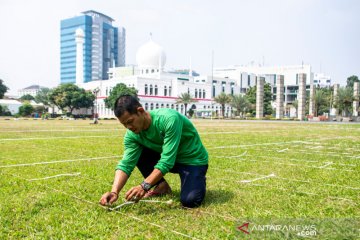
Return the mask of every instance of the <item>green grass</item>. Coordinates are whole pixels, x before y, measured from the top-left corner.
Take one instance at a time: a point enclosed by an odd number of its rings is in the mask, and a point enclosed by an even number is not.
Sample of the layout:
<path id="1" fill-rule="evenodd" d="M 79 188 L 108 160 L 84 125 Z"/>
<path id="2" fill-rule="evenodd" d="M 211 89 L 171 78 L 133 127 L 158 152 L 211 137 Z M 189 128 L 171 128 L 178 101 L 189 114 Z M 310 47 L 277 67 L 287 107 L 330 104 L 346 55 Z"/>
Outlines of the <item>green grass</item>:
<path id="1" fill-rule="evenodd" d="M 204 204 L 199 208 L 191 210 L 182 209 L 179 202 L 180 182 L 178 175 L 171 174 L 165 175 L 173 189 L 173 194 L 159 199 L 165 201 L 173 199 L 174 203 L 170 206 L 156 203 L 141 203 L 110 212 L 100 206 L 98 202 L 102 194 L 111 189 L 115 167 L 123 152 L 122 138 L 126 130 L 116 121 L 101 121 L 101 125 L 90 125 L 88 121 L 66 121 L 0 120 L 0 220 L 1 224 L 0 239 L 181 239 L 189 237 L 200 239 L 243 239 L 249 237 L 263 239 L 297 238 L 292 232 L 272 232 L 272 234 L 253 231 L 248 236 L 235 228 L 249 221 L 249 227 L 259 224 L 270 224 L 271 220 L 283 224 L 316 225 L 317 233 L 315 239 L 359 239 L 360 167 L 360 124 L 336 124 L 288 122 L 208 120 L 193 120 L 209 153 L 209 168 L 207 176 L 207 194 Z M 140 183 L 143 179 L 136 168 L 121 195 L 131 187 Z M 82 173 L 76 176 L 65 176 L 39 180 L 32 180 L 66 173 Z M 276 177 L 267 177 L 273 173 Z M 257 179 L 251 182 L 241 181 Z M 116 204 L 123 203 L 122 198 Z"/>

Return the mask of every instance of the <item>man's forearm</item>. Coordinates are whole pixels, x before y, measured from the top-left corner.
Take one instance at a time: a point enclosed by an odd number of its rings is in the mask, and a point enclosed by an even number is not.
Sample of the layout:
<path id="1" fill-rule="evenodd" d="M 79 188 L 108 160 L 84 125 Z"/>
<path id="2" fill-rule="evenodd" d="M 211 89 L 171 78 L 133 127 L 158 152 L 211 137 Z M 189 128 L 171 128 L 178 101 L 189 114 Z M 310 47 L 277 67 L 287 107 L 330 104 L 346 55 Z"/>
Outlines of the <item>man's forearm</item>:
<path id="1" fill-rule="evenodd" d="M 128 179 L 128 175 L 124 172 L 121 170 L 116 170 L 113 184 L 112 189 L 111 191 L 116 193 L 118 194 L 122 189 L 126 183 Z"/>
<path id="2" fill-rule="evenodd" d="M 163 175 L 161 171 L 155 168 L 151 174 L 145 179 L 145 183 L 146 182 L 153 186 L 154 185 L 163 177 Z"/>

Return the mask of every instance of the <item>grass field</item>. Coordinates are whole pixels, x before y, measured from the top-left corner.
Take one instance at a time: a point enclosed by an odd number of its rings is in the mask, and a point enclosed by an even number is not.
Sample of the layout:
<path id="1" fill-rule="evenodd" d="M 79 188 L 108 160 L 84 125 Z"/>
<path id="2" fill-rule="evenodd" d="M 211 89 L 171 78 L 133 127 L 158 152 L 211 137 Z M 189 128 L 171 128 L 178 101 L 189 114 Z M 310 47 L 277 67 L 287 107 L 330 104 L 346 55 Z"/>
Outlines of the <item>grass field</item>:
<path id="1" fill-rule="evenodd" d="M 275 223 L 283 225 L 313 226 L 312 239 L 359 239 L 360 213 L 360 124 L 337 124 L 286 122 L 198 120 L 193 121 L 209 153 L 209 168 L 207 176 L 207 195 L 203 205 L 196 209 L 182 209 L 179 201 L 180 181 L 178 175 L 171 174 L 165 175 L 174 190 L 172 195 L 158 198 L 162 201 L 173 200 L 172 204 L 142 202 L 124 207 L 116 211 L 108 211 L 98 204 L 101 195 L 111 189 L 115 167 L 123 152 L 122 140 L 125 130 L 116 120 L 101 121 L 101 125 L 90 125 L 88 121 L 0 120 L 0 218 L 1 226 L 0 239 L 184 239 L 188 238 L 201 239 L 281 239 L 302 238 L 293 231 L 262 231 L 250 227 Z M 140 183 L 143 179 L 136 168 L 121 195 L 131 187 Z M 246 223 L 250 223 L 246 229 L 250 234 L 236 229 Z M 118 200 L 117 205 L 123 202 L 123 198 Z"/>

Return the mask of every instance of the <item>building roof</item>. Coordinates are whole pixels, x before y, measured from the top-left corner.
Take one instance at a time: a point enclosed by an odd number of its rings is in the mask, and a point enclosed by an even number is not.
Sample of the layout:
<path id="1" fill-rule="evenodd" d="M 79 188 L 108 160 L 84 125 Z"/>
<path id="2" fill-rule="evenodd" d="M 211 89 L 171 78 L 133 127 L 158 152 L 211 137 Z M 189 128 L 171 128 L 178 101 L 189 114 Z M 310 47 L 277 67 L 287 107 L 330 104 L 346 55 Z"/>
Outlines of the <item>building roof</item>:
<path id="1" fill-rule="evenodd" d="M 115 21 L 115 20 L 108 16 L 99 12 L 93 10 L 90 10 L 82 12 L 83 14 L 88 15 L 97 14 L 103 17 L 108 19 L 110 21 Z"/>
<path id="2" fill-rule="evenodd" d="M 30 86 L 29 86 L 25 88 L 21 89 L 24 90 L 30 90 L 31 89 L 38 90 L 42 88 L 46 88 L 39 85 L 32 85 Z"/>

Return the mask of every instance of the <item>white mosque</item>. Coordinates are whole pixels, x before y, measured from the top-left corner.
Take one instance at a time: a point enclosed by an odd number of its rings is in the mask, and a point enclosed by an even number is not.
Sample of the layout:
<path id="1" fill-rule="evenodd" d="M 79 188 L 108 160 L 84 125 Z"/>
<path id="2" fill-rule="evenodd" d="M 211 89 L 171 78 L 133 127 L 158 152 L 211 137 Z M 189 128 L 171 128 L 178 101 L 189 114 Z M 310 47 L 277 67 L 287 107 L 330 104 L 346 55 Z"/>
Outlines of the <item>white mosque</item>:
<path id="1" fill-rule="evenodd" d="M 136 56 L 137 66 L 132 66 L 112 68 L 109 71 L 109 80 L 101 80 L 84 83 L 81 78 L 76 80 L 76 84 L 85 89 L 93 91 L 96 95 L 95 111 L 98 113 L 100 118 L 114 118 L 113 111 L 105 107 L 104 99 L 108 97 L 111 92 L 113 87 L 119 83 L 123 83 L 138 90 L 138 96 L 142 105 L 146 110 L 150 110 L 160 108 L 170 108 L 175 109 L 185 115 L 185 108 L 183 104 L 177 104 L 176 101 L 182 93 L 189 93 L 196 101 L 188 105 L 187 110 L 193 107 L 198 117 L 210 116 L 213 111 L 221 115 L 221 106 L 213 101 L 213 97 L 223 92 L 230 94 L 240 94 L 240 85 L 236 80 L 227 78 L 207 76 L 193 76 L 191 69 L 187 75 L 183 74 L 170 72 L 166 72 L 164 68 L 166 61 L 166 54 L 162 47 L 157 44 L 151 39 L 138 49 Z M 225 115 L 230 116 L 232 112 L 232 108 L 226 105 Z M 76 55 L 81 56 L 81 53 Z"/>

